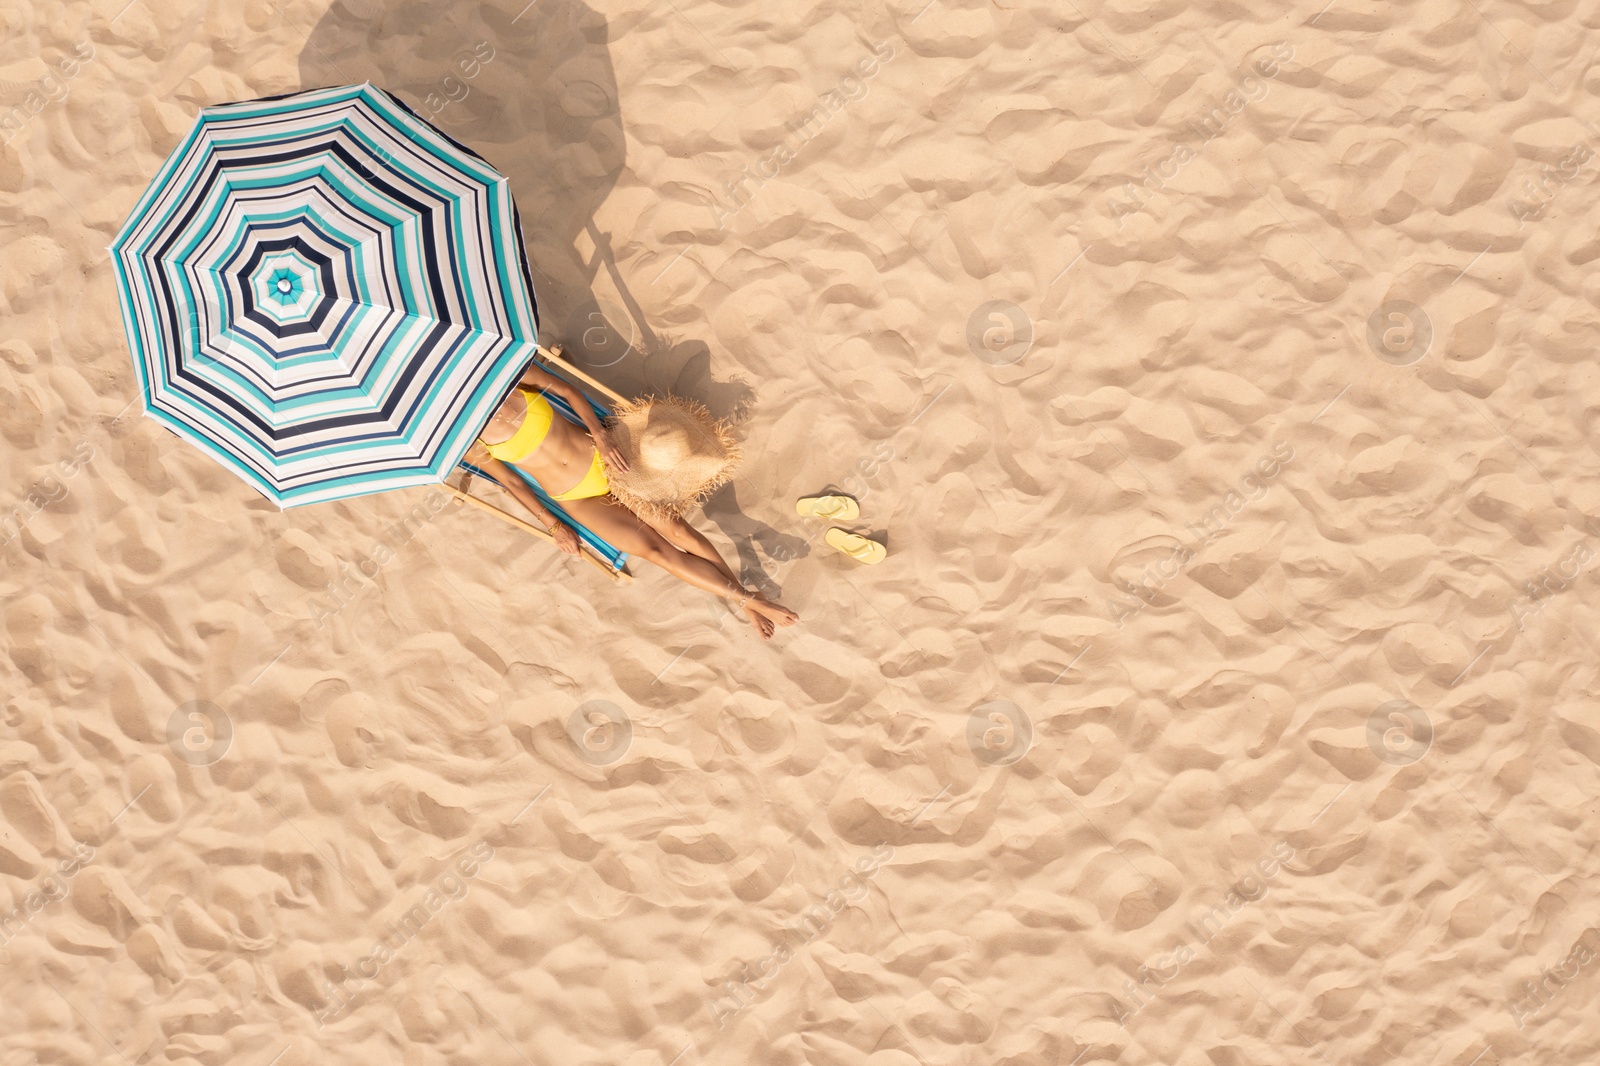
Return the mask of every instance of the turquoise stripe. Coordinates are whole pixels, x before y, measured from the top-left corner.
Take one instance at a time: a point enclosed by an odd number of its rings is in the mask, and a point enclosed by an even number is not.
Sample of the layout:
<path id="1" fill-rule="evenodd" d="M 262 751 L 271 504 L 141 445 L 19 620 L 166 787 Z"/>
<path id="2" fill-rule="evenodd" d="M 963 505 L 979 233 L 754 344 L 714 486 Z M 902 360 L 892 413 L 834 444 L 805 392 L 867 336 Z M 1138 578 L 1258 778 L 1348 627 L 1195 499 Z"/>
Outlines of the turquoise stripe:
<path id="1" fill-rule="evenodd" d="M 120 253 L 124 247 L 130 231 L 143 217 L 153 202 L 162 195 L 172 176 L 184 162 L 203 132 L 203 123 L 197 123 L 169 155 L 148 188 L 135 205 L 111 245 L 113 252 Z"/>
<path id="2" fill-rule="evenodd" d="M 323 109 L 339 103 L 359 98 L 364 95 L 365 86 L 353 85 L 297 93 L 279 100 L 233 102 L 208 106 L 200 111 L 199 122 L 224 122 L 241 119 L 253 119 L 267 117 L 290 116 L 301 112 Z"/>
<path id="3" fill-rule="evenodd" d="M 277 488 L 273 482 L 256 468 L 242 461 L 232 452 L 198 430 L 189 423 L 150 402 L 147 406 L 147 415 L 159 422 L 210 455 L 256 487 L 262 494 L 276 500 L 280 498 Z"/>
<path id="4" fill-rule="evenodd" d="M 521 233 L 513 223 L 514 215 L 503 207 L 498 196 L 490 196 L 490 212 L 500 239 L 495 244 L 502 253 L 495 256 L 501 292 L 509 296 L 517 312 L 511 316 L 511 325 L 518 337 L 531 343 L 537 343 L 537 329 L 534 324 L 531 307 L 525 304 L 524 290 L 526 286 L 520 270 L 513 270 L 507 254 L 519 254 L 523 247 Z M 509 186 L 501 186 L 507 207 L 510 201 Z"/>
<path id="5" fill-rule="evenodd" d="M 272 190 L 290 182 L 308 182 L 314 180 L 343 194 L 352 212 L 358 211 L 392 229 L 417 217 L 402 210 L 390 210 L 388 201 L 371 195 L 366 186 L 350 185 L 334 179 L 323 161 L 309 159 L 307 169 L 287 175 L 264 175 L 258 178 L 251 178 L 248 171 L 233 169 L 227 182 L 217 185 L 210 194 L 211 207 L 208 214 L 199 215 L 189 224 L 199 230 L 182 249 L 184 255 L 191 253 L 200 243 L 214 235 L 214 226 L 231 203 L 230 193 L 241 191 Z M 306 213 L 300 208 L 287 209 L 265 216 L 274 221 L 278 216 L 295 217 Z M 244 236 L 241 227 L 239 239 Z"/>
<path id="6" fill-rule="evenodd" d="M 458 416 L 444 421 L 452 427 L 444 436 L 444 444 L 433 466 L 446 471 L 466 452 L 492 411 L 484 409 L 481 418 L 468 416 L 477 409 L 493 405 L 520 373 L 526 361 L 520 355 L 508 361 L 507 355 L 518 350 L 514 344 L 488 361 L 491 366 L 499 364 L 495 372 L 485 375 L 478 387 L 469 391 L 449 386 L 442 377 L 422 393 L 414 406 L 420 410 L 461 412 Z M 438 428 L 441 419 L 412 419 L 409 432 L 354 442 L 345 441 L 312 448 L 297 449 L 290 453 L 290 461 L 300 464 L 319 459 L 345 457 L 360 461 L 363 454 L 416 444 L 416 438 Z M 267 443 L 254 437 L 234 433 L 227 438 L 238 448 L 254 455 L 266 466 L 281 461 Z M 318 394 L 305 400 L 306 405 L 326 406 L 331 393 Z M 313 412 L 313 417 L 326 417 L 334 412 L 324 411 Z M 210 409 L 201 405 L 198 409 L 209 413 Z M 452 361 L 457 364 L 461 361 L 458 355 Z"/>
<path id="7" fill-rule="evenodd" d="M 296 220 L 306 220 L 319 230 L 336 238 L 349 248 L 363 242 L 365 237 L 334 225 L 323 216 L 313 214 L 301 208 L 294 208 L 275 212 L 251 215 L 250 220 L 256 224 L 286 222 Z M 235 256 L 250 235 L 248 228 L 240 227 L 232 236 L 229 243 L 213 256 L 217 262 L 227 262 Z M 365 284 L 365 274 L 358 270 L 352 272 L 358 286 L 357 295 L 365 302 L 371 302 L 371 293 Z M 380 241 L 385 234 L 373 233 Z M 352 256 L 352 262 L 357 262 Z"/>
<path id="8" fill-rule="evenodd" d="M 278 414 L 303 413 L 300 422 L 311 421 L 345 412 L 349 402 L 370 399 L 372 395 L 366 388 L 353 387 L 327 388 L 299 397 L 285 397 L 275 401 L 256 393 L 264 405 Z M 416 349 L 403 341 L 431 327 L 432 321 L 413 316 L 402 316 L 403 324 L 389 333 L 378 355 L 372 362 L 373 370 L 368 379 L 382 375 L 382 370 L 389 362 L 403 362 Z M 389 446 L 402 437 L 386 437 L 368 442 L 346 443 L 295 453 L 295 459 L 358 453 L 363 449 Z M 461 334 L 441 371 L 459 366 L 466 358 L 460 354 L 481 339 L 500 340 L 493 335 L 475 331 Z M 441 379 L 421 393 L 416 408 L 425 409 L 451 405 L 441 402 L 446 386 Z M 248 388 L 248 383 L 224 363 L 213 363 L 214 370 L 222 373 L 230 380 Z M 375 409 L 373 404 L 356 403 L 349 413 Z M 297 420 L 291 418 L 281 420 L 287 425 L 295 425 Z M 262 448 L 261 455 L 273 455 L 270 449 Z"/>
<path id="9" fill-rule="evenodd" d="M 490 226 L 490 248 L 496 252 L 509 245 L 519 249 L 521 244 L 513 241 L 493 191 L 493 187 L 462 190 L 450 189 L 414 166 L 406 166 L 404 158 L 390 157 L 385 169 L 409 179 L 445 202 L 451 221 L 450 230 L 457 262 L 471 262 L 476 250 L 467 244 L 467 230 L 472 229 L 463 206 L 468 197 L 483 197 Z M 504 254 L 491 254 L 489 277 L 498 277 L 503 295 L 515 301 L 521 314 L 510 315 L 508 324 L 520 339 L 527 332 L 522 328 L 528 318 L 519 287 L 510 287 Z M 446 165 L 446 170 L 465 171 L 481 181 L 498 182 L 502 179 L 493 169 L 475 165 L 475 160 L 453 151 L 446 157 L 425 142 L 430 154 Z M 263 176 L 257 179 L 242 178 L 245 171 L 229 170 L 229 186 L 239 189 L 271 189 L 287 181 L 304 181 L 309 174 L 299 173 L 292 176 Z M 337 130 L 360 142 L 375 154 L 388 154 L 345 116 L 341 120 L 307 128 L 318 133 Z M 467 320 L 481 329 L 489 318 L 478 304 L 475 288 L 464 283 L 459 294 L 466 303 Z M 366 192 L 365 186 L 355 187 L 333 177 L 327 167 L 332 157 L 317 157 L 323 161 L 319 176 L 351 200 L 362 200 L 359 192 Z M 218 139 L 218 143 L 230 146 L 254 146 L 259 138 Z M 371 200 L 364 200 L 363 208 L 390 221 L 395 221 L 371 207 Z M 300 133 L 293 133 L 294 139 L 299 139 Z M 384 166 L 377 159 L 373 165 Z M 437 314 L 438 309 L 428 307 Z"/>
<path id="10" fill-rule="evenodd" d="M 486 185 L 502 179 L 502 175 L 491 166 L 461 152 L 430 125 L 419 121 L 403 107 L 396 105 L 386 91 L 369 86 L 370 92 L 364 95 L 363 101 L 392 126 L 406 129 L 410 134 L 410 142 L 426 149 L 429 153 L 454 169 L 469 172 Z"/>
<path id="11" fill-rule="evenodd" d="M 138 309 L 134 301 L 129 272 L 123 262 L 124 253 L 118 251 L 112 257 L 125 333 L 128 339 L 141 393 L 145 398 L 145 405 L 148 409 L 152 390 L 149 370 L 146 364 L 144 341 L 138 322 Z"/>
<path id="12" fill-rule="evenodd" d="M 264 175 L 253 179 L 245 170 L 231 169 L 227 181 L 212 188 L 209 211 L 191 221 L 195 233 L 179 252 L 168 253 L 184 259 L 212 234 L 229 202 L 227 192 L 235 190 L 269 190 L 286 183 L 318 178 L 343 195 L 351 205 L 390 226 L 414 233 L 414 217 L 383 210 L 389 201 L 369 194 L 368 187 L 345 182 L 346 171 L 336 178 L 327 165 L 329 157 L 303 161 L 302 168 L 285 175 Z M 488 221 L 491 274 L 498 281 L 501 294 L 515 304 L 516 313 L 507 316 L 512 335 L 521 339 L 536 340 L 536 335 L 526 327 L 531 325 L 531 314 L 526 305 L 520 271 L 512 272 L 504 248 L 520 249 L 520 242 L 500 201 L 508 195 L 503 185 L 482 191 Z M 475 255 L 466 242 L 468 223 L 463 207 L 463 194 L 451 190 L 413 171 L 392 167 L 449 204 L 456 262 L 470 261 Z M 411 265 L 403 253 L 408 242 L 396 241 L 398 281 L 411 311 L 423 304 L 437 314 L 425 289 L 420 294 L 406 281 Z M 469 322 L 481 329 L 489 317 L 478 304 L 473 286 L 462 285 Z M 165 238 L 164 229 L 172 216 L 188 205 L 186 198 L 181 196 L 147 243 Z M 357 135 L 370 149 L 379 150 L 348 123 L 329 124 L 330 130 L 342 125 L 345 131 Z M 197 172 L 185 186 L 185 195 L 193 189 L 201 174 Z M 414 245 L 420 250 L 420 235 Z"/>
<path id="13" fill-rule="evenodd" d="M 519 375 L 537 338 L 515 211 L 504 178 L 380 89 L 355 86 L 206 109 L 162 166 L 112 242 L 118 297 L 142 395 L 152 416 L 200 447 L 270 498 L 289 505 L 435 481 L 453 469 L 506 389 Z M 433 238 L 449 301 L 460 304 L 465 330 L 432 353 L 399 432 L 382 440 L 338 442 L 289 453 L 281 464 L 264 442 L 201 394 L 191 396 L 167 377 L 168 361 L 199 350 L 199 308 L 216 307 L 215 327 L 238 350 L 235 357 L 264 363 L 262 381 L 273 369 L 304 372 L 337 361 L 331 351 L 276 358 L 263 331 L 259 342 L 230 327 L 225 279 L 215 268 L 192 265 L 202 247 L 211 263 L 227 262 L 240 251 L 247 230 L 239 216 L 219 243 L 218 230 L 237 194 L 263 193 L 263 203 L 250 207 L 248 221 L 260 225 L 307 219 L 330 241 L 350 248 L 367 238 L 362 222 L 376 230 L 378 270 L 395 270 L 392 280 L 369 272 L 352 257 L 334 268 L 356 306 L 332 310 L 350 336 L 398 313 L 365 361 L 362 382 L 278 399 L 219 359 L 207 374 L 215 386 L 292 422 L 316 421 L 346 403 L 370 411 L 372 383 L 418 355 L 418 341 L 444 309 L 433 306 L 420 221 L 409 209 L 376 190 L 331 154 L 271 166 L 284 172 L 270 175 L 247 159 L 328 135 L 340 137 L 357 157 L 411 195 L 438 203 Z M 316 182 L 339 207 L 325 219 L 313 209 L 270 205 L 271 192 L 290 182 Z M 417 460 L 358 474 L 318 466 L 398 449 L 417 453 Z M 242 157 L 197 207 L 195 192 L 215 171 L 213 152 L 233 150 Z M 157 280 L 163 280 L 179 313 L 179 335 L 173 337 L 157 311 Z M 271 119 L 282 129 L 242 131 L 239 124 Z M 394 310 L 376 302 L 391 295 L 402 305 Z M 193 212 L 183 231 L 174 233 L 175 220 Z M 177 237 L 159 260 L 152 249 Z M 288 349 L 306 347 L 303 337 L 284 341 Z M 394 134 L 393 146 L 384 147 L 385 126 Z"/>
<path id="14" fill-rule="evenodd" d="M 499 238 L 492 241 L 490 260 L 497 270 L 501 293 L 516 302 L 518 314 L 511 315 L 508 323 L 520 339 L 534 340 L 522 327 L 531 322 L 531 313 L 522 303 L 519 284 L 512 284 L 505 262 L 507 248 L 521 250 L 519 236 L 508 223 L 508 217 L 501 209 L 493 189 L 505 180 L 498 172 L 461 153 L 442 139 L 434 129 L 418 123 L 408 112 L 391 104 L 388 99 L 368 98 L 373 107 L 395 124 L 411 127 L 418 135 L 417 141 L 439 160 L 451 164 L 454 169 L 472 171 L 490 188 L 485 191 L 486 205 L 491 224 L 491 236 Z M 465 231 L 462 226 L 460 203 L 458 199 L 453 209 L 458 255 L 463 259 L 469 258 L 468 250 L 463 243 Z M 474 303 L 473 321 L 482 321 Z M 448 149 L 448 156 L 439 150 Z"/>

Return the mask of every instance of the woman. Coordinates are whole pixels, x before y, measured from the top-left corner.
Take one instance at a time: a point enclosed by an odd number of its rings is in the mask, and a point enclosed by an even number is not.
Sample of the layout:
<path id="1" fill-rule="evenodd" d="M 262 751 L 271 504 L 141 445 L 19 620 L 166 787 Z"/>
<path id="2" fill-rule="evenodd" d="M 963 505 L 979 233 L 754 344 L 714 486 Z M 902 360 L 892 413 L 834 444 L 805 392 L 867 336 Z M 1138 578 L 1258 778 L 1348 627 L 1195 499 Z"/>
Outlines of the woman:
<path id="1" fill-rule="evenodd" d="M 735 603 L 765 640 L 770 638 L 776 626 L 794 625 L 797 614 L 743 587 L 712 544 L 674 512 L 637 514 L 612 497 L 606 467 L 625 473 L 630 464 L 578 388 L 532 365 L 482 430 L 468 458 L 514 495 L 552 535 L 558 548 L 575 556 L 582 551 L 577 534 L 553 515 L 508 464 L 515 464 L 533 477 L 574 519 L 621 550 L 659 566 L 677 578 Z M 587 433 L 556 412 L 545 394 L 561 397 L 583 420 Z"/>

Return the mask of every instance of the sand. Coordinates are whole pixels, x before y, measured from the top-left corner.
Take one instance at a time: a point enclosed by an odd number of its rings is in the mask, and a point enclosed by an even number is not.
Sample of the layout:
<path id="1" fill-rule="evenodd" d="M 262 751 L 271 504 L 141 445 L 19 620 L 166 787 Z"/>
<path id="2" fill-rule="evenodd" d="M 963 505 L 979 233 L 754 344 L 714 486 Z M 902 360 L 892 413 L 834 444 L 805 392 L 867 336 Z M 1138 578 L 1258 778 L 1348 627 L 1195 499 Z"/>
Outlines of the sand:
<path id="1" fill-rule="evenodd" d="M 0 4 L 0 434 L 0 692 L 0 1063 L 959 1064 L 1590 1063 L 1600 1054 L 1593 560 L 1600 540 L 1596 343 L 1598 4 L 1306 3 L 867 4 L 286 1 Z M 200 453 L 141 416 L 104 246 L 201 105 L 366 78 L 400 93 L 511 176 L 536 270 L 545 334 L 622 392 L 674 390 L 738 420 L 748 462 L 695 520 L 805 621 L 766 646 L 708 597 L 650 571 L 625 588 L 488 518 L 421 491 L 281 513 Z M 869 569 L 834 554 L 792 500 L 830 485 L 854 493 L 890 559 Z"/>

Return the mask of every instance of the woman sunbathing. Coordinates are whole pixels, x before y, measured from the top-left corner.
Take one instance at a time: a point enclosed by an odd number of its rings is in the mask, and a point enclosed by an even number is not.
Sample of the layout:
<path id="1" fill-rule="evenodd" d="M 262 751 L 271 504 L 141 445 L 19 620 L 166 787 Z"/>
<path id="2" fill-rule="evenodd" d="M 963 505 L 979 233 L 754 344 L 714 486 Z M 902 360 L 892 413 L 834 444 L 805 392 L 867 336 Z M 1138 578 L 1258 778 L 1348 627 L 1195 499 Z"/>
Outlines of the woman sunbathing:
<path id="1" fill-rule="evenodd" d="M 532 476 L 577 521 L 621 550 L 658 565 L 677 578 L 735 603 L 765 640 L 777 626 L 794 625 L 797 614 L 743 587 L 713 545 L 671 508 L 628 507 L 612 495 L 607 468 L 622 474 L 631 468 L 627 458 L 578 388 L 532 365 L 484 427 L 468 458 L 514 495 L 551 533 L 559 549 L 575 556 L 582 551 L 577 533 L 554 515 L 506 464 L 515 464 Z M 556 412 L 546 394 L 562 398 L 583 420 L 587 433 Z"/>

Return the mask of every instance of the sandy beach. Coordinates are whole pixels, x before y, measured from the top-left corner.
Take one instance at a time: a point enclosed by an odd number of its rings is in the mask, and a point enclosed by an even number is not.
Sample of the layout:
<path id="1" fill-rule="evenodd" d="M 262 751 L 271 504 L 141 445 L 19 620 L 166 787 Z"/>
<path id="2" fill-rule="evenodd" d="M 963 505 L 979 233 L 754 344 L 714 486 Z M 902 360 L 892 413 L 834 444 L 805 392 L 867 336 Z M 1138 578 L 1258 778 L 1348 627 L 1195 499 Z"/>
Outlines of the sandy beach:
<path id="1" fill-rule="evenodd" d="M 1600 4 L 1083 2 L 1049 5 L 936 0 L 808 7 L 753 2 L 0 0 L 0 994 L 0 1063 L 985 1066 L 1592 1063 L 1600 1059 L 1600 723 L 1594 633 L 1599 530 L 1600 78 Z M 803 616 L 766 645 L 725 605 L 642 564 L 625 586 L 430 488 L 284 510 L 143 414 L 106 246 L 205 105 L 364 80 L 392 91 L 508 176 L 522 216 L 545 340 L 623 395 L 674 392 L 736 422 L 746 461 L 692 519 L 759 586 Z M 888 560 L 868 568 L 839 555 L 793 501 L 828 488 L 853 495 Z"/>

